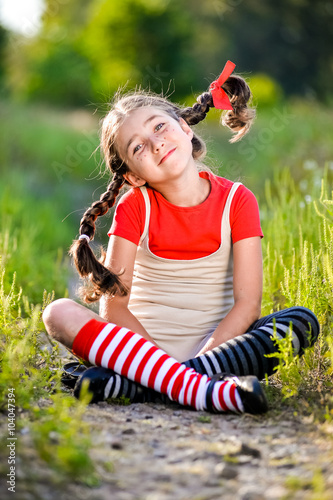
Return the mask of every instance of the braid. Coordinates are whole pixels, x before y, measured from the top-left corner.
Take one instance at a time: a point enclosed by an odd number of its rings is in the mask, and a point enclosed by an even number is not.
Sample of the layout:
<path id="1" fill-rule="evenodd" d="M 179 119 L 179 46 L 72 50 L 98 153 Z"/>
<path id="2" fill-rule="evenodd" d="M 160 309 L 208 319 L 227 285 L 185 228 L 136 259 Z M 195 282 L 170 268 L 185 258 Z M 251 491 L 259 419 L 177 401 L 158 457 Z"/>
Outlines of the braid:
<path id="1" fill-rule="evenodd" d="M 210 92 L 206 92 L 198 96 L 197 101 L 192 107 L 188 107 L 181 110 L 180 115 L 186 122 L 189 125 L 195 125 L 201 121 L 205 119 L 207 113 L 210 107 L 214 107 L 212 97 Z"/>
<path id="2" fill-rule="evenodd" d="M 111 182 L 108 186 L 106 192 L 102 194 L 99 201 L 94 202 L 90 208 L 85 212 L 80 222 L 80 234 L 84 234 L 88 235 L 92 240 L 95 233 L 95 222 L 97 217 L 105 215 L 108 211 L 114 204 L 119 192 L 125 181 L 122 175 L 115 173 L 113 178 Z"/>
<path id="3" fill-rule="evenodd" d="M 183 118 L 188 125 L 195 125 L 201 121 L 205 119 L 206 115 L 210 108 L 214 106 L 211 94 L 208 91 L 198 96 L 197 101 L 192 107 L 182 108 L 178 108 L 177 113 L 179 117 Z M 201 159 L 205 156 L 206 152 L 206 146 L 204 142 L 198 135 L 199 134 L 194 133 L 192 139 L 193 157 L 197 160 Z"/>
<path id="4" fill-rule="evenodd" d="M 88 290 L 84 289 L 83 298 L 86 302 L 93 302 L 100 299 L 103 294 L 116 295 L 114 294 L 126 295 L 128 291 L 119 278 L 119 276 L 112 272 L 103 265 L 105 258 L 105 253 L 103 250 L 101 259 L 97 260 L 86 239 L 79 239 L 74 241 L 70 249 L 70 253 L 73 257 L 75 265 L 81 277 L 89 277 L 93 285 Z M 95 222 L 98 216 L 105 215 L 109 209 L 113 206 L 121 188 L 125 181 L 122 175 L 116 172 L 106 192 L 102 194 L 99 201 L 95 202 L 84 214 L 80 223 L 80 235 L 87 235 L 92 240 L 95 233 Z"/>

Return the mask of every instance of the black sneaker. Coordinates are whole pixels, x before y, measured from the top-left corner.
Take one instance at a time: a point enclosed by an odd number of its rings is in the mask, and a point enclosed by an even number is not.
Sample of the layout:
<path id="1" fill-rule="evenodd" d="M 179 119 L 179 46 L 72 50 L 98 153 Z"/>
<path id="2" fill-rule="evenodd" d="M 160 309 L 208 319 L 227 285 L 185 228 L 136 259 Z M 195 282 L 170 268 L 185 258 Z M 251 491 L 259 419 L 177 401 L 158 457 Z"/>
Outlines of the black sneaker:
<path id="1" fill-rule="evenodd" d="M 220 381 L 231 381 L 235 383 L 237 390 L 242 402 L 245 412 L 253 414 L 258 414 L 268 412 L 268 403 L 263 389 L 256 376 L 236 376 L 231 374 L 221 373 L 210 377 L 211 381 L 207 391 L 206 400 L 207 410 L 214 413 L 216 411 L 213 405 L 212 398 L 212 393 L 215 382 Z"/>
<path id="2" fill-rule="evenodd" d="M 91 366 L 93 367 L 87 368 L 77 380 L 74 389 L 74 396 L 79 399 L 83 382 L 88 379 L 88 391 L 93 395 L 90 404 L 96 403 L 110 399 L 109 395 L 114 393 L 114 389 L 117 383 L 118 384 L 119 394 L 116 398 L 122 397 L 122 396 L 128 399 L 133 403 L 153 402 L 155 403 L 159 402 L 164 404 L 173 403 L 168 397 L 153 390 L 142 386 L 141 385 L 130 380 L 123 376 L 116 374 L 113 370 L 95 366 Z"/>
<path id="3" fill-rule="evenodd" d="M 73 361 L 75 362 L 70 362 L 64 365 L 62 369 L 61 380 L 62 384 L 69 388 L 73 389 L 78 379 L 84 372 L 87 368 L 85 365 L 77 361 Z"/>

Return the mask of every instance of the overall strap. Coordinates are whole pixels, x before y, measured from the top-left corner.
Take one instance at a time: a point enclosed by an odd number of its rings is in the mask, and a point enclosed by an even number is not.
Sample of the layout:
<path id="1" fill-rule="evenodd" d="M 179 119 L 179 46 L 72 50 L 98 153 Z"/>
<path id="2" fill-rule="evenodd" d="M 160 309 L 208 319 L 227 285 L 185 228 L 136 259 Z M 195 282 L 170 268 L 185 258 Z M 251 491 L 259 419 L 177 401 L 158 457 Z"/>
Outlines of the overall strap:
<path id="1" fill-rule="evenodd" d="M 230 233 L 230 209 L 233 198 L 238 188 L 238 187 L 243 184 L 239 182 L 235 182 L 232 186 L 228 195 L 228 196 L 223 212 L 221 223 L 221 231 L 223 230 L 222 227 L 226 228 Z"/>
<path id="2" fill-rule="evenodd" d="M 145 223 L 143 232 L 140 239 L 139 244 L 140 245 L 147 235 L 148 233 L 150 217 L 151 207 L 149 197 L 146 186 L 142 186 L 138 189 L 140 189 L 143 195 L 145 203 Z"/>

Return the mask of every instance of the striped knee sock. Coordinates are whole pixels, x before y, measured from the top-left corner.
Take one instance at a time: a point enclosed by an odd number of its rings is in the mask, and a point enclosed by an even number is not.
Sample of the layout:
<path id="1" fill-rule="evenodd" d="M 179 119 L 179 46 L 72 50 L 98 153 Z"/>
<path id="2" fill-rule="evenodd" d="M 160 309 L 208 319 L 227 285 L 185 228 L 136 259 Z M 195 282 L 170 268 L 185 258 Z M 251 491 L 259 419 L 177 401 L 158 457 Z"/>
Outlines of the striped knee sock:
<path id="1" fill-rule="evenodd" d="M 138 334 L 110 323 L 102 322 L 92 319 L 79 332 L 74 341 L 72 349 L 74 354 L 94 365 L 112 369 L 118 374 L 149 388 L 168 396 L 172 400 L 184 405 L 193 407 L 198 410 L 207 409 L 207 390 L 210 385 L 210 379 L 205 375 L 201 375 L 181 364 Z M 243 406 L 234 381 L 215 381 L 212 393 L 212 404 L 215 410 L 222 412 L 227 411 L 243 412 Z"/>
<path id="2" fill-rule="evenodd" d="M 306 347 L 314 343 L 319 333 L 319 323 L 313 312 L 303 307 L 294 307 L 271 314 L 260 319 L 253 324 L 250 331 L 224 343 L 202 355 L 185 362 L 185 366 L 193 368 L 196 372 L 210 376 L 222 372 L 232 373 L 238 376 L 249 375 L 255 375 L 260 379 L 272 375 L 278 363 L 277 358 L 273 357 L 267 358 L 266 355 L 276 353 L 278 348 L 272 337 L 275 330 L 278 338 L 284 338 L 292 325 L 292 342 L 295 355 L 301 355 Z"/>

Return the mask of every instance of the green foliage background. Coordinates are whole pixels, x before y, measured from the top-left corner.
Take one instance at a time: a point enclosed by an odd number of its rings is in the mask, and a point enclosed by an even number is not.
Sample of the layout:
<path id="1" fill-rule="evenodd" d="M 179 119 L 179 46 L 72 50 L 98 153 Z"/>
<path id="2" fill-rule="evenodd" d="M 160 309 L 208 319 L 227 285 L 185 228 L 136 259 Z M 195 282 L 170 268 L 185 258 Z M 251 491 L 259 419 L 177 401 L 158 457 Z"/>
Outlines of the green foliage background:
<path id="1" fill-rule="evenodd" d="M 0 71 L 4 89 L 19 99 L 42 100 L 63 106 L 85 105 L 89 102 L 106 102 L 119 87 L 127 84 L 131 87 L 137 84 L 164 92 L 170 87 L 176 99 L 182 99 L 205 89 L 222 68 L 227 59 L 235 60 L 238 71 L 245 75 L 264 74 L 275 80 L 287 95 L 306 95 L 326 102 L 331 99 L 332 63 L 332 30 L 333 6 L 325 0 L 286 0 L 276 1 L 241 0 L 46 0 L 41 29 L 33 38 L 16 35 L 0 29 L 0 52 L 3 56 Z"/>

